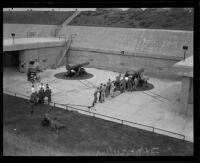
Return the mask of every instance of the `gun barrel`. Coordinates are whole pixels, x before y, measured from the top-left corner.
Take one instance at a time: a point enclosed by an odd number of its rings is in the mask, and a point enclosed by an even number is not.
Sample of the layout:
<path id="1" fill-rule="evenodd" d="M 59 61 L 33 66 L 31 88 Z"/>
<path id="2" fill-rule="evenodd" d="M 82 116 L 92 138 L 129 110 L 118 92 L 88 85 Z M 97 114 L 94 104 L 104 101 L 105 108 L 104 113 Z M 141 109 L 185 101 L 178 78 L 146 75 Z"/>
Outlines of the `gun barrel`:
<path id="1" fill-rule="evenodd" d="M 85 62 L 81 64 L 78 65 L 81 67 L 87 65 L 89 65 L 89 62 Z"/>
<path id="2" fill-rule="evenodd" d="M 89 64 L 89 62 L 83 62 L 85 63 L 78 64 L 71 67 L 71 69 L 73 69 L 84 66 Z"/>
<path id="3" fill-rule="evenodd" d="M 143 72 L 144 72 L 144 68 L 131 68 L 131 69 L 126 72 L 126 73 L 130 75 L 135 74 L 139 74 Z"/>
<path id="4" fill-rule="evenodd" d="M 75 69 L 79 67 L 82 67 L 89 64 L 89 62 L 84 62 L 84 63 L 72 65 L 68 65 L 66 66 L 70 69 Z"/>

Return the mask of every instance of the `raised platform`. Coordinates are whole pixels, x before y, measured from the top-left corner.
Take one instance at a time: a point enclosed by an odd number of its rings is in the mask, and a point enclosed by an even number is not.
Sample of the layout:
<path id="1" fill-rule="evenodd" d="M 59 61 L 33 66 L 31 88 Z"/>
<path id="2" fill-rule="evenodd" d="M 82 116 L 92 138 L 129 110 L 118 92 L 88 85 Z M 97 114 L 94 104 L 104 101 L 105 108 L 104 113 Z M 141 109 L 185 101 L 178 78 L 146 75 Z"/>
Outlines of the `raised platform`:
<path id="1" fill-rule="evenodd" d="M 193 78 L 193 56 L 187 58 L 186 59 L 181 61 L 177 63 L 173 66 L 173 69 L 177 75 L 182 76 L 190 77 Z"/>
<path id="2" fill-rule="evenodd" d="M 173 68 L 174 72 L 178 75 L 182 77 L 182 81 L 181 96 L 180 100 L 181 104 L 181 106 L 183 113 L 187 111 L 188 107 L 188 104 L 192 103 L 193 105 L 193 95 L 194 97 L 193 90 L 193 56 L 187 58 L 186 59 L 179 62 L 174 65 Z"/>
<path id="3" fill-rule="evenodd" d="M 164 79 L 150 78 L 149 82 L 155 86 L 152 90 L 142 91 L 136 91 L 131 93 L 127 92 L 120 95 L 112 99 L 108 99 L 103 103 L 97 103 L 95 107 L 97 109 L 94 112 L 113 117 L 158 128 L 185 135 L 185 139 L 193 142 L 193 105 L 190 105 L 186 115 L 181 113 L 180 103 L 179 99 L 181 87 L 181 81 L 179 81 Z M 48 83 L 52 89 L 53 92 L 52 97 L 53 102 L 64 104 L 69 104 L 77 108 L 88 110 L 87 106 L 91 105 L 93 100 L 93 95 L 95 88 L 91 87 L 94 86 L 107 82 L 108 79 L 114 80 L 117 74 L 117 73 L 109 71 L 102 70 L 91 68 L 86 68 L 86 71 L 94 75 L 94 77 L 82 82 L 78 81 L 57 79 L 54 74 L 60 73 L 65 71 L 65 67 L 60 68 L 55 70 L 50 69 L 43 71 L 40 75 L 43 83 Z M 3 89 L 5 90 L 23 94 L 29 96 L 31 92 L 31 83 L 27 81 L 26 74 L 20 73 L 14 69 L 10 69 L 5 68 L 3 75 Z M 160 131 L 155 131 L 158 133 L 182 139 L 180 136 Z M 141 128 L 145 130 L 149 130 L 149 127 L 143 127 L 139 125 L 131 125 L 134 127 Z M 100 118 L 111 120 L 106 118 L 102 116 Z"/>
<path id="4" fill-rule="evenodd" d="M 29 49 L 42 48 L 48 47 L 63 46 L 65 41 L 65 40 L 61 38 L 49 37 L 39 37 L 35 38 L 15 38 L 14 41 L 14 45 L 13 43 L 13 39 L 4 39 L 3 42 L 3 51 L 13 51 Z"/>

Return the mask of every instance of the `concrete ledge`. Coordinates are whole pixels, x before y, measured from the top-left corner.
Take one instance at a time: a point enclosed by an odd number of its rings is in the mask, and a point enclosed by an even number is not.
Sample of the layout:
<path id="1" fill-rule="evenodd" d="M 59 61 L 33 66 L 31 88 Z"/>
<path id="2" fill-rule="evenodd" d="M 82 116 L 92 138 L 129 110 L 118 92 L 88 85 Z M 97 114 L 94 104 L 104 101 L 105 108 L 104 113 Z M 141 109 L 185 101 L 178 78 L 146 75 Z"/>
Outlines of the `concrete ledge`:
<path id="1" fill-rule="evenodd" d="M 12 51 L 21 50 L 34 49 L 41 48 L 52 47 L 63 46 L 65 41 L 65 40 L 57 38 L 41 38 L 37 37 L 39 38 L 31 38 L 15 39 L 14 42 L 15 40 L 14 45 L 12 39 L 4 39 L 3 46 L 3 51 Z"/>
<path id="2" fill-rule="evenodd" d="M 193 56 L 187 58 L 186 59 L 179 62 L 175 64 L 174 63 L 173 69 L 177 75 L 189 77 L 193 77 Z"/>

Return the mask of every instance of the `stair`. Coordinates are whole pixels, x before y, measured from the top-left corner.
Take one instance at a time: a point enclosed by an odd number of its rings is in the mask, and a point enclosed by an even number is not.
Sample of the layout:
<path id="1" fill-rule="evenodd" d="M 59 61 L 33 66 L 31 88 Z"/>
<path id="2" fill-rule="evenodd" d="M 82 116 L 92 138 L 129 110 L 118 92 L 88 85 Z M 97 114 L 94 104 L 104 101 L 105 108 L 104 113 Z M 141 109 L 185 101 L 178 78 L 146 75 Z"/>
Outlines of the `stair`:
<path id="1" fill-rule="evenodd" d="M 65 21 L 63 22 L 62 26 L 65 26 L 69 24 L 81 11 L 77 11 Z"/>
<path id="2" fill-rule="evenodd" d="M 69 49 L 72 42 L 72 41 L 71 37 L 66 43 L 64 47 L 64 50 L 61 57 L 59 59 L 56 65 L 56 68 L 59 67 L 62 61 L 67 54 Z M 68 57 L 67 60 L 68 62 Z"/>
<path id="3" fill-rule="evenodd" d="M 77 11 L 73 14 L 67 19 L 61 24 L 63 25 L 58 26 L 56 30 L 55 31 L 55 37 L 59 36 L 60 33 L 66 26 L 67 25 L 82 11 Z"/>
<path id="4" fill-rule="evenodd" d="M 63 22 L 61 26 L 60 26 L 56 29 L 55 34 L 57 36 L 59 36 L 60 32 L 66 28 L 66 25 L 70 23 L 81 11 L 77 11 L 72 15 L 68 18 L 68 19 Z M 59 67 L 64 58 L 68 53 L 69 48 L 72 42 L 72 37 L 70 37 L 66 43 L 64 47 L 64 50 L 61 57 L 59 59 L 56 65 L 56 68 Z M 68 61 L 68 55 L 67 57 L 67 63 Z"/>

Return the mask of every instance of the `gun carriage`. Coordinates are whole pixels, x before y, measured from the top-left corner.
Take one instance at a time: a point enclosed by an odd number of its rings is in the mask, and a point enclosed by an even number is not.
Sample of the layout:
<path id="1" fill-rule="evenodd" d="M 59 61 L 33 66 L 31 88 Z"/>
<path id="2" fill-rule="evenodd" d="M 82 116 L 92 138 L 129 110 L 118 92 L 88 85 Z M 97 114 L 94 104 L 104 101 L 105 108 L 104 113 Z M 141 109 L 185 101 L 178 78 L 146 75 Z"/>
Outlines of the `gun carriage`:
<path id="1" fill-rule="evenodd" d="M 133 80 L 136 78 L 138 79 L 138 86 L 145 86 L 143 85 L 147 86 L 147 80 L 149 80 L 149 76 L 144 74 L 144 68 L 131 68 L 130 70 L 126 71 L 125 75 L 126 77 L 131 76 Z"/>
<path id="2" fill-rule="evenodd" d="M 85 69 L 84 70 L 83 66 L 89 65 L 89 62 L 83 62 L 85 63 L 77 64 L 72 64 L 66 65 L 66 69 L 67 71 L 65 75 L 67 77 L 80 77 L 86 75 L 87 75 L 87 73 Z"/>

